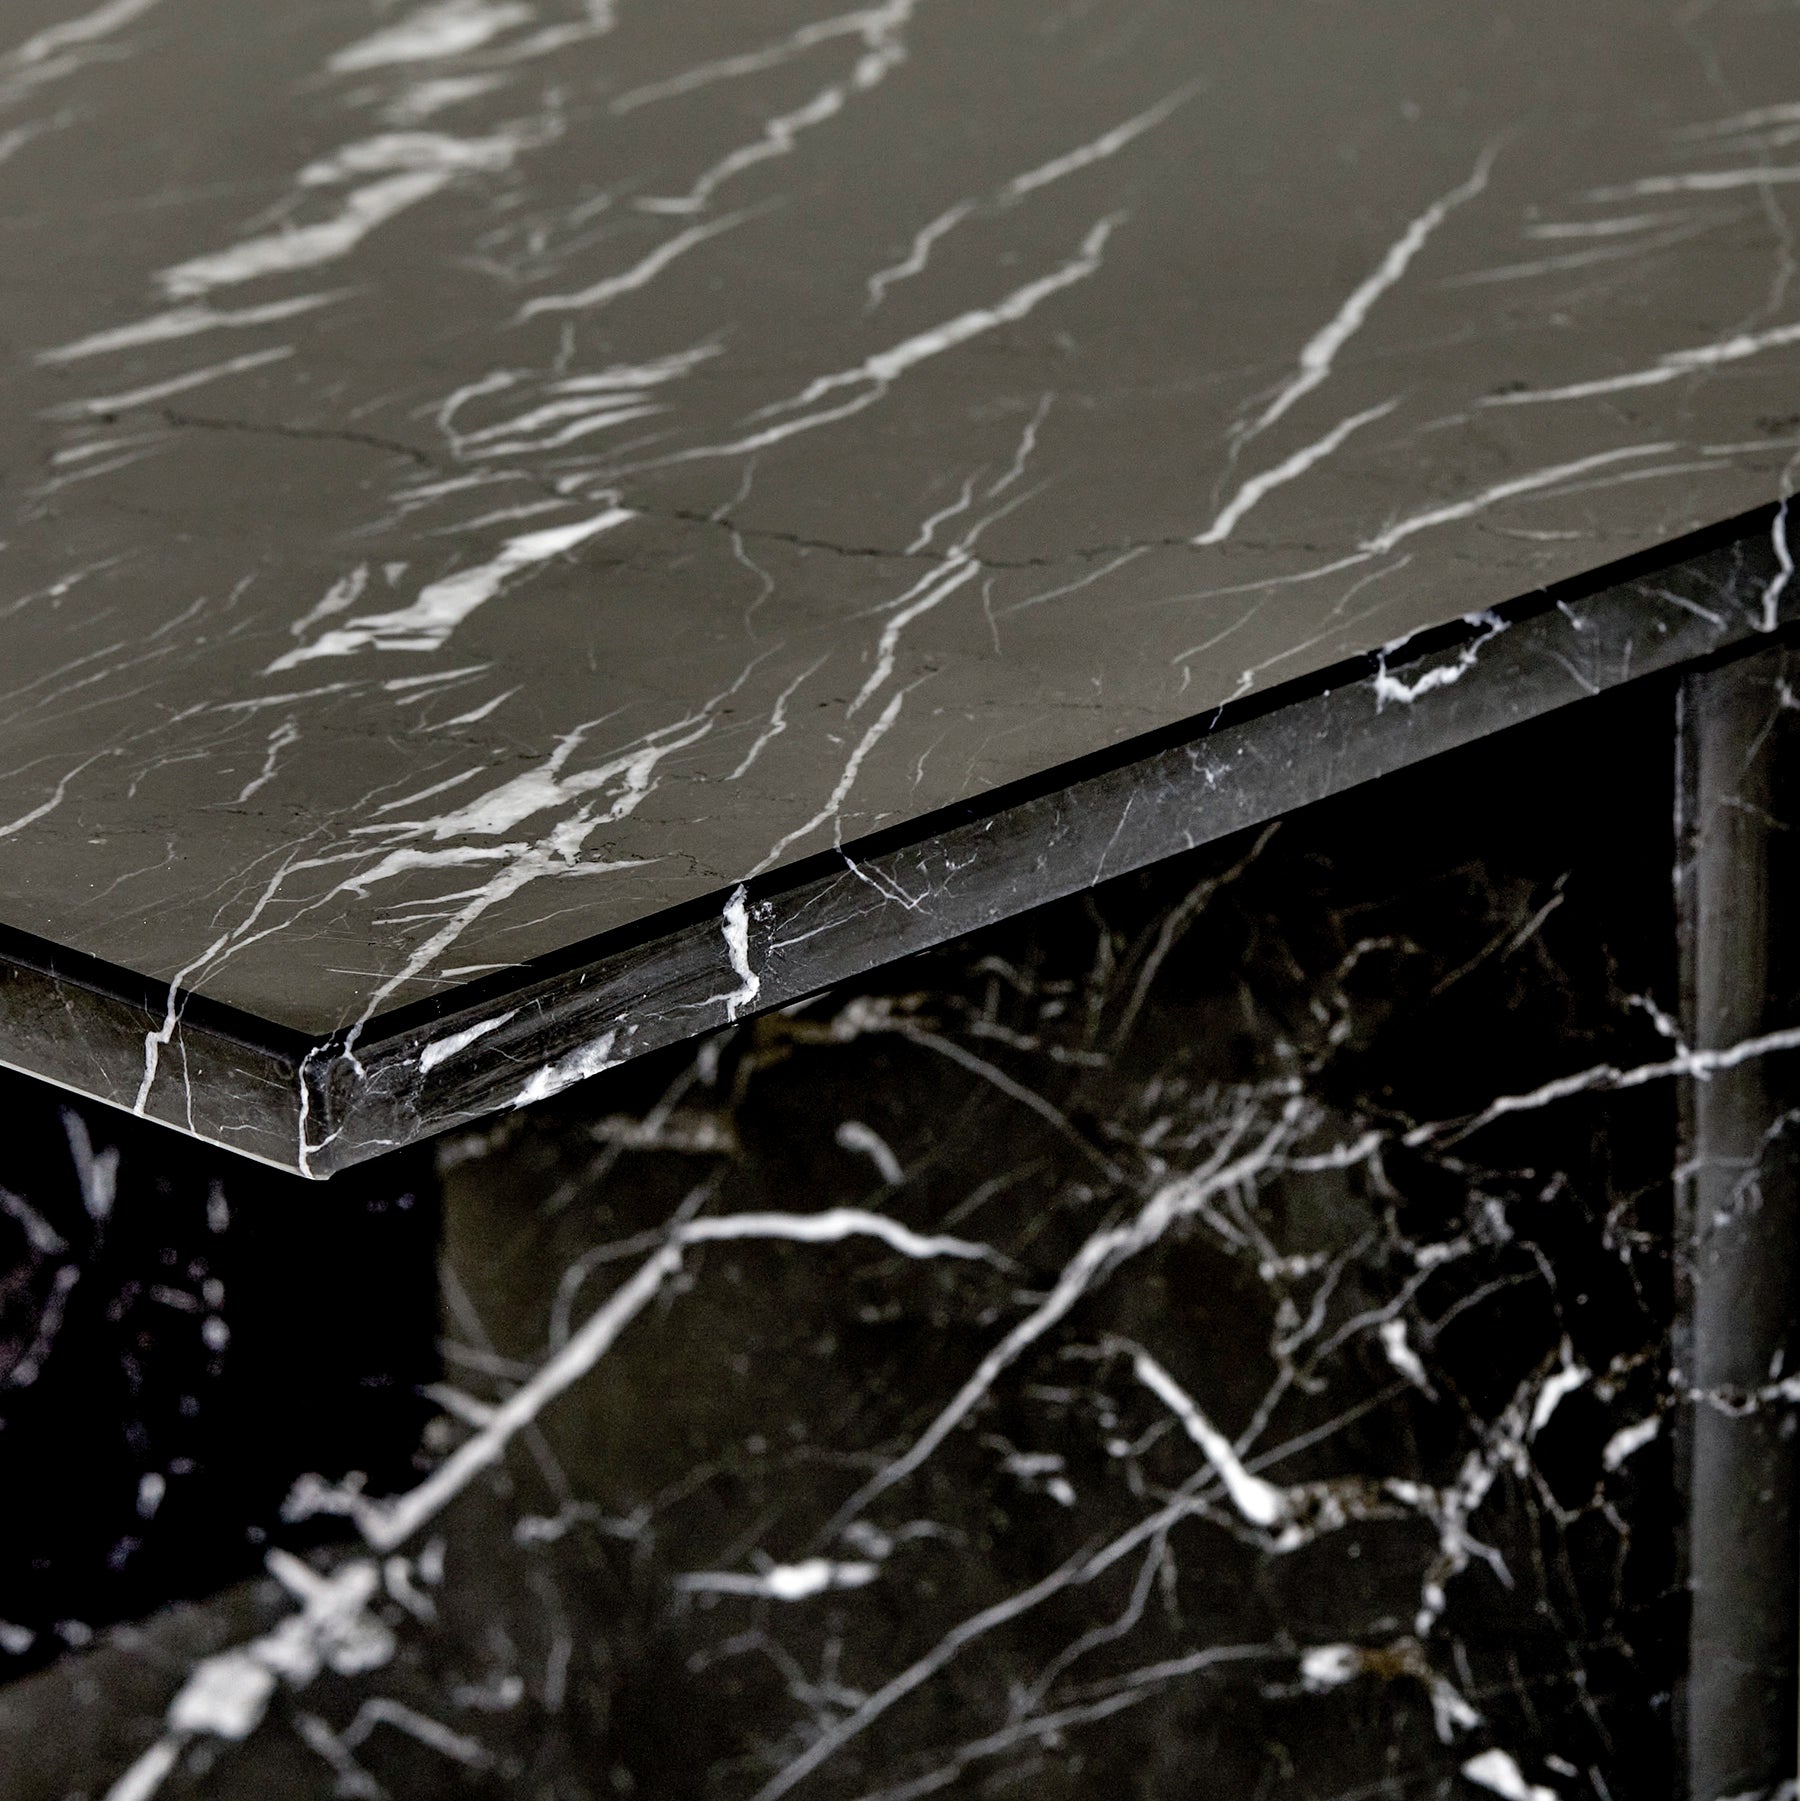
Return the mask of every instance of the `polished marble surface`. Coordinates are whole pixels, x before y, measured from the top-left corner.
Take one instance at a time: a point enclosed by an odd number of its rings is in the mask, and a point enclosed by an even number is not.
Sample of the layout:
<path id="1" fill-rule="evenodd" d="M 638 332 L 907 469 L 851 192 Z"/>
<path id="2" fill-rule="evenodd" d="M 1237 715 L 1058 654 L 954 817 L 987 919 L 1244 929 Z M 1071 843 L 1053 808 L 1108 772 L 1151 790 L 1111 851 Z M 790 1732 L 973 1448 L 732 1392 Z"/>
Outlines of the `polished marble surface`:
<path id="1" fill-rule="evenodd" d="M 633 5 L 630 0 L 337 0 L 273 9 L 209 0 L 14 1 L 0 58 L 0 267 L 6 318 L 0 507 L 0 922 L 37 956 L 145 1009 L 82 1076 L 8 1016 L 5 1059 L 209 1135 L 207 1055 L 182 1055 L 187 994 L 238 1011 L 226 1028 L 273 1061 L 241 1080 L 296 1095 L 307 1048 L 594 939 L 705 911 L 727 979 L 695 1028 L 758 1002 L 745 899 L 802 862 L 983 796 L 1217 709 L 1781 499 L 1800 438 L 1793 204 L 1800 164 L 1792 11 L 1742 0 L 1707 7 L 1559 0 L 1478 13 L 1417 5 L 1086 4 Z M 1735 599 L 1747 631 L 1782 615 L 1793 587 L 1785 511 L 1758 517 L 1759 577 Z M 591 1030 L 520 1065 L 519 1087 L 608 1060 Z M 452 1030 L 499 1029 L 499 999 Z"/>

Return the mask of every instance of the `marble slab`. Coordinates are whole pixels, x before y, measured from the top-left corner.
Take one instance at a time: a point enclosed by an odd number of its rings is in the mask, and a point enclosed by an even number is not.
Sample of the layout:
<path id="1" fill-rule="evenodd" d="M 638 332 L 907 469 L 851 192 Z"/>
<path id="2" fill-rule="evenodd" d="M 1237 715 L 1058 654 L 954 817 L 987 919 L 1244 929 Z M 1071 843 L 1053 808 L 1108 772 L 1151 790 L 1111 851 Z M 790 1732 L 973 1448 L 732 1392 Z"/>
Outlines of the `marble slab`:
<path id="1" fill-rule="evenodd" d="M 695 0 L 332 0 L 281 9 L 214 0 L 13 0 L 0 53 L 0 846 L 0 1061 L 314 1175 L 487 1111 L 1239 824 L 1279 793 L 1304 797 L 1784 619 L 1796 601 L 1784 499 L 1800 441 L 1800 321 L 1791 208 L 1800 188 L 1799 25 L 1779 7 L 1543 0 L 1493 13 L 1386 0 L 1276 12 L 1248 0 L 704 5 Z M 1581 611 L 1597 573 L 1732 519 L 1737 532 L 1660 558 L 1703 576 L 1619 572 L 1603 632 Z M 1521 702 L 1515 653 L 1542 677 Z"/>

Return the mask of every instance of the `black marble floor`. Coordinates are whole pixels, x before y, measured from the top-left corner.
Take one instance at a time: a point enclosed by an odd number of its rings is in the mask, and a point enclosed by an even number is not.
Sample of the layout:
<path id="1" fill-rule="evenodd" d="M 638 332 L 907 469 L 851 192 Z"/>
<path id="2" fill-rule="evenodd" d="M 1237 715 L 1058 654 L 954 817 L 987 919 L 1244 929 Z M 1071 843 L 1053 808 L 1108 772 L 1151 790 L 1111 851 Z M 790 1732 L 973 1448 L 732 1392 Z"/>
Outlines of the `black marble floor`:
<path id="1" fill-rule="evenodd" d="M 855 1798 L 1475 1795 L 1612 1801 L 1683 1794 L 1695 1682 L 1690 1573 L 1749 1560 L 1762 1689 L 1793 1693 L 1795 1604 L 1787 1353 L 1710 1386 L 1693 1372 L 1695 1297 L 1730 1300 L 1692 1255 L 1698 1171 L 1724 1180 L 1711 1231 L 1784 1244 L 1795 1063 L 1780 1032 L 1747 1057 L 1682 1025 L 1715 973 L 1693 947 L 1710 831 L 1791 787 L 1696 786 L 1693 718 L 1677 765 L 1675 689 L 1660 683 L 1572 710 L 594 1082 L 437 1148 L 437 1174 L 386 1160 L 320 1188 L 257 1172 L 240 1200 L 212 1154 L 100 1109 L 8 1099 L 39 1145 L 3 1226 L 20 1238 L 1 1316 L 11 1526 L 0 1595 L 19 1679 L 0 1693 L 0 1793 L 9 1801 L 197 1796 Z M 1695 1419 L 1755 1423 L 1765 1481 L 1726 1541 L 1691 1505 L 1712 1444 Z M 1753 1067 L 1752 1143 L 1720 1177 L 1693 1094 Z M 1734 768 L 1787 756 L 1788 665 L 1774 653 Z M 1706 1708 L 1736 1707 L 1746 1793 L 1788 1776 L 1740 1692 L 1714 1682 Z M 1790 958 L 1756 962 L 1761 1010 L 1736 1043 L 1794 1018 Z M 438 1347 L 424 1324 L 438 1207 Z M 1715 1621 L 1707 1666 L 1743 1650 Z"/>

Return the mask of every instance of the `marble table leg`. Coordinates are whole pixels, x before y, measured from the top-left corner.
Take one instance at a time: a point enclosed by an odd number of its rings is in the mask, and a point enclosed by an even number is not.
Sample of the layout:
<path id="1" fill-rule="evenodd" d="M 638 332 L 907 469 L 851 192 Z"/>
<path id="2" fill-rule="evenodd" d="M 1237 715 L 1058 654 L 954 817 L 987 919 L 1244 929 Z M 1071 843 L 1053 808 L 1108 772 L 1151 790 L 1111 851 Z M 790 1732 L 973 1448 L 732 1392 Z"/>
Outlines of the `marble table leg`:
<path id="1" fill-rule="evenodd" d="M 1800 955 L 1793 926 L 1800 917 L 1800 656 L 1777 648 L 1687 677 L 1680 694 L 1680 858 L 1677 869 L 1683 960 L 1683 1036 L 1702 1061 L 1695 1078 L 1684 1082 L 1680 1204 L 1685 1302 L 1676 1348 L 1677 1379 L 1692 1391 L 1684 1451 L 1692 1635 L 1686 1701 L 1689 1794 L 1696 1801 L 1770 1790 L 1793 1777 L 1800 1722 L 1800 1586 L 1796 1580 L 1796 1541 L 1800 1531 L 1800 1445 L 1796 1439 L 1796 1312 L 1800 1299 L 1800 1083 L 1792 1058 L 1730 1060 L 1734 1048 L 1800 1020 Z"/>

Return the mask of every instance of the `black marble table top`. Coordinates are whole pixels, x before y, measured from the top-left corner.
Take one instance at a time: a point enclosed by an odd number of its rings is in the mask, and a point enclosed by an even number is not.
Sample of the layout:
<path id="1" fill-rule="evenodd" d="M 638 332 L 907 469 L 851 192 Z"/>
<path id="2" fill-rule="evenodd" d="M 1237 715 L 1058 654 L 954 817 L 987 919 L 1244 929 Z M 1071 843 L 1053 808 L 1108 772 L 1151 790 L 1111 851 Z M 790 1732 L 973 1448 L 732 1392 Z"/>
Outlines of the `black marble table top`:
<path id="1" fill-rule="evenodd" d="M 318 0 L 276 7 L 225 0 L 10 0 L 0 43 L 0 927 L 0 1061 L 315 1175 L 459 1119 L 538 1098 L 626 1057 L 1527 714 L 1779 625 L 1799 603 L 1784 501 L 1800 449 L 1800 15 L 1764 4 L 1533 0 L 1504 8 L 1245 0 L 882 0 L 845 12 L 786 0 Z"/>

